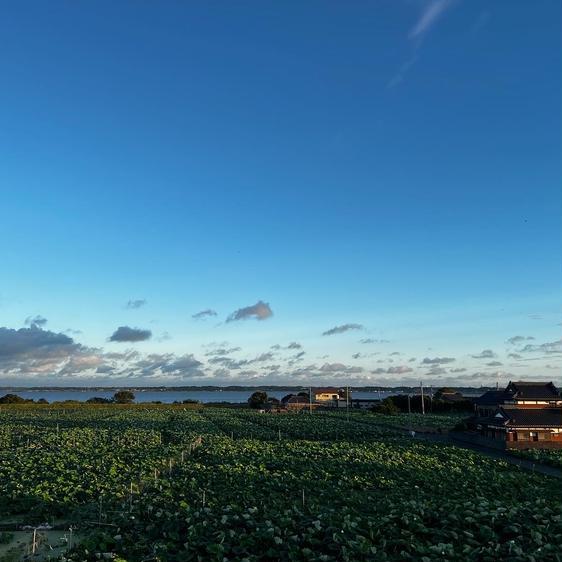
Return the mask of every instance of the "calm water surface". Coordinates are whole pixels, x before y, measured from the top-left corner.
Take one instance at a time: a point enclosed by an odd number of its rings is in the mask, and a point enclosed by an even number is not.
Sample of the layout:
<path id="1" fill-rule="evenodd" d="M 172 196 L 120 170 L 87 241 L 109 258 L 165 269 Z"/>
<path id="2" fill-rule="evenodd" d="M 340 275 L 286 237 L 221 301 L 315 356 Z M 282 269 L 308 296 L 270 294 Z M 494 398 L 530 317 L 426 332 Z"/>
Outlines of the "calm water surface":
<path id="1" fill-rule="evenodd" d="M 241 403 L 246 402 L 253 391 L 158 391 L 146 390 L 135 392 L 136 402 L 145 402 L 160 401 L 164 403 L 171 403 L 188 399 L 196 400 L 203 403 L 216 402 L 224 402 Z M 90 398 L 95 397 L 111 398 L 115 391 L 83 390 L 44 390 L 22 391 L 4 389 L 0 391 L 0 396 L 9 393 L 15 393 L 24 398 L 36 400 L 43 398 L 49 402 L 69 400 L 85 401 Z M 384 392 L 366 392 L 359 391 L 351 393 L 353 398 L 368 398 L 372 399 L 383 398 L 398 393 Z M 268 391 L 268 395 L 279 399 L 293 391 L 283 390 Z"/>

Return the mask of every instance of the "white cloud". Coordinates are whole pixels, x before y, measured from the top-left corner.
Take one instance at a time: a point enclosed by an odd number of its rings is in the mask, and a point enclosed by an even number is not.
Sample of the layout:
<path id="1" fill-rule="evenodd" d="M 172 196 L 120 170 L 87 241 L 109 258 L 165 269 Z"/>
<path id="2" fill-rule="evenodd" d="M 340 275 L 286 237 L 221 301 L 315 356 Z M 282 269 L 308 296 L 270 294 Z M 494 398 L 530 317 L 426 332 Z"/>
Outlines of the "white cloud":
<path id="1" fill-rule="evenodd" d="M 408 37 L 413 43 L 413 51 L 411 55 L 398 69 L 387 84 L 387 88 L 393 88 L 402 82 L 409 71 L 416 64 L 419 59 L 419 53 L 423 39 L 447 9 L 453 4 L 453 0 L 430 0 L 425 3 L 422 11 L 418 19 L 408 35 Z"/>
<path id="2" fill-rule="evenodd" d="M 322 333 L 323 336 L 327 336 L 331 335 L 340 334 L 352 330 L 362 330 L 364 329 L 363 325 L 355 323 L 350 323 L 342 325 L 336 326 Z"/>
<path id="3" fill-rule="evenodd" d="M 479 359 L 489 359 L 497 357 L 497 355 L 490 349 L 484 349 L 482 352 L 476 355 L 472 355 L 472 358 Z"/>
<path id="4" fill-rule="evenodd" d="M 128 301 L 125 307 L 128 309 L 138 309 L 146 305 L 147 303 L 146 299 L 134 299 Z"/>
<path id="5" fill-rule="evenodd" d="M 269 304 L 260 300 L 256 304 L 241 308 L 235 311 L 227 318 L 227 322 L 243 320 L 252 318 L 260 321 L 265 320 L 274 315 Z"/>
<path id="6" fill-rule="evenodd" d="M 418 20 L 408 35 L 410 39 L 416 39 L 426 34 L 441 16 L 452 4 L 451 0 L 432 0 L 426 3 L 422 12 Z"/>

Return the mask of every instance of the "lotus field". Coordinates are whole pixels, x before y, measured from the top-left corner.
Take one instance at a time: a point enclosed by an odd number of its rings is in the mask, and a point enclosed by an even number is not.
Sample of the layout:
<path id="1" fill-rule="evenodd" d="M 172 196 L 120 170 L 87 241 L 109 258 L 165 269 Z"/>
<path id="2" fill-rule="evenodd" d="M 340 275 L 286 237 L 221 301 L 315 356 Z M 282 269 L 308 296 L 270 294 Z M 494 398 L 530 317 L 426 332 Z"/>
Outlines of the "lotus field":
<path id="1" fill-rule="evenodd" d="M 528 450 L 524 450 L 514 451 L 514 454 L 522 458 L 529 460 L 556 467 L 557 468 L 562 468 L 562 450 L 558 449 L 553 450 L 543 449 L 530 449 Z"/>
<path id="2" fill-rule="evenodd" d="M 30 406 L 0 408 L 0 560 L 110 560 L 134 562 L 230 561 L 434 561 L 562 560 L 562 486 L 558 480 L 532 473 L 461 448 L 414 439 L 367 413 L 262 414 L 244 409 L 187 409 L 179 406 L 153 407 L 139 405 L 127 407 L 107 406 L 64 408 Z"/>

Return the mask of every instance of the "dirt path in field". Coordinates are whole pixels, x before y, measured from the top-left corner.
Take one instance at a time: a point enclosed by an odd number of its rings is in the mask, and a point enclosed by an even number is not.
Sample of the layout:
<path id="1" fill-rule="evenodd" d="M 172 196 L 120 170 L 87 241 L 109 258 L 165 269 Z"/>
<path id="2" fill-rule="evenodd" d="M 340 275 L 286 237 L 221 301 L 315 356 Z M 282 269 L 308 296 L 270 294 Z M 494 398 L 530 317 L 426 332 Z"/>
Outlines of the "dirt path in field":
<path id="1" fill-rule="evenodd" d="M 504 451 L 492 449 L 486 447 L 457 440 L 446 434 L 428 434 L 416 433 L 414 439 L 423 440 L 451 445 L 475 451 L 487 457 L 503 460 L 522 469 L 562 479 L 562 469 L 520 458 Z"/>

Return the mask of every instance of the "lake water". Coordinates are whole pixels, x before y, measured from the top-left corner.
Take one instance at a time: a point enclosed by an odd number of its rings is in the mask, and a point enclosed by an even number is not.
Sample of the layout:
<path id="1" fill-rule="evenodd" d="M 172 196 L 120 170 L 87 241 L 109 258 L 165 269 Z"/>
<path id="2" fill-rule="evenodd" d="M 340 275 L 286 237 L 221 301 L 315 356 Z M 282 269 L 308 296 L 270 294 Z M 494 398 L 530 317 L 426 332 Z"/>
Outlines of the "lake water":
<path id="1" fill-rule="evenodd" d="M 140 403 L 158 401 L 165 403 L 171 403 L 188 399 L 196 400 L 203 403 L 218 402 L 245 403 L 253 391 L 176 391 L 144 390 L 135 392 L 135 401 Z M 85 401 L 90 398 L 95 397 L 111 398 L 115 391 L 85 390 L 19 390 L 1 389 L 0 396 L 9 393 L 13 393 L 27 399 L 32 399 L 36 401 L 42 398 L 46 399 L 49 403 L 56 401 L 72 400 Z M 373 392 L 357 391 L 352 393 L 352 398 L 382 399 L 398 393 L 389 391 Z M 282 390 L 268 391 L 268 395 L 280 399 L 291 392 L 296 391 Z"/>

